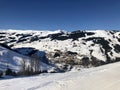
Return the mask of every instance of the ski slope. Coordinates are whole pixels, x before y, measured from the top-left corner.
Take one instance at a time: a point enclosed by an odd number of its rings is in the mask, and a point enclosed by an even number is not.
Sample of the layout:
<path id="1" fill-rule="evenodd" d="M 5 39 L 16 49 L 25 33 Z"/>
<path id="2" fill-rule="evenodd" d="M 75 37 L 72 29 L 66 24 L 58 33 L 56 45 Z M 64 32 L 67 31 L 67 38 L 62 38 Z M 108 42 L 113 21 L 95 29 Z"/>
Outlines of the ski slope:
<path id="1" fill-rule="evenodd" d="M 4 79 L 4 78 L 0 80 L 0 90 L 120 90 L 120 62 L 116 62 L 118 63 L 115 63 L 98 67 L 86 69 L 83 69 L 79 71 L 72 70 L 72 71 L 64 73 L 60 73 L 46 74 L 41 74 L 37 76 L 26 77 L 10 78 L 9 76 L 9 79 Z"/>

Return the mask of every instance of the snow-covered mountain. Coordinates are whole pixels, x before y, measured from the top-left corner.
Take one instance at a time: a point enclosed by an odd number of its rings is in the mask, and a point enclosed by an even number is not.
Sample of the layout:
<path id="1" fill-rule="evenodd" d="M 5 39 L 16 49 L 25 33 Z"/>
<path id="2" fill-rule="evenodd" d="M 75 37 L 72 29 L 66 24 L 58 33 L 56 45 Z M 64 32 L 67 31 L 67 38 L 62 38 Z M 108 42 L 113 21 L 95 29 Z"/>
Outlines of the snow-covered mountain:
<path id="1" fill-rule="evenodd" d="M 32 54 L 31 53 L 31 57 L 29 55 L 25 55 L 21 54 L 16 51 L 11 49 L 7 46 L 3 44 L 0 44 L 0 71 L 4 71 L 4 72 L 9 69 L 13 71 L 12 72 L 18 73 L 23 72 L 23 68 L 25 70 L 27 70 L 29 66 L 29 68 L 31 67 L 34 71 L 35 66 L 30 66 L 32 65 L 31 61 L 32 63 L 34 59 L 34 62 L 37 58 L 38 57 L 40 56 L 42 57 L 38 58 L 38 61 L 40 61 L 36 63 L 40 63 L 36 65 L 39 65 L 38 70 L 39 71 L 40 69 L 40 72 L 46 72 L 44 71 L 49 72 L 53 72 L 50 70 L 52 70 L 56 67 L 51 66 L 48 61 L 46 57 L 45 58 L 45 53 L 40 51 L 36 51 L 36 52 Z M 32 55 L 35 55 L 36 57 L 33 57 Z M 21 50 L 18 49 L 20 53 Z M 25 54 L 25 49 L 24 52 Z M 32 51 L 34 51 L 33 49 Z"/>
<path id="2" fill-rule="evenodd" d="M 7 69 L 8 68 L 12 69 L 12 70 L 17 72 L 20 71 L 21 67 L 21 64 L 23 60 L 24 58 L 27 65 L 28 64 L 29 66 L 29 62 L 30 58 L 26 56 L 24 56 L 15 52 L 13 52 L 13 51 L 1 46 L 0 47 L 0 70 L 4 70 L 3 71 Z"/>
<path id="3" fill-rule="evenodd" d="M 0 43 L 4 43 L 10 46 L 14 49 L 26 47 L 27 48 L 29 47 L 37 49 L 41 51 L 45 51 L 47 54 L 47 56 L 51 62 L 56 63 L 63 63 L 85 66 L 87 67 L 92 66 L 98 66 L 103 64 L 110 63 L 116 61 L 120 61 L 120 32 L 111 30 L 110 31 L 102 30 L 84 31 L 79 31 L 81 30 L 71 32 L 61 31 L 62 30 L 52 31 L 35 31 L 25 30 L 27 31 L 19 30 L 1 30 L 0 33 Z"/>

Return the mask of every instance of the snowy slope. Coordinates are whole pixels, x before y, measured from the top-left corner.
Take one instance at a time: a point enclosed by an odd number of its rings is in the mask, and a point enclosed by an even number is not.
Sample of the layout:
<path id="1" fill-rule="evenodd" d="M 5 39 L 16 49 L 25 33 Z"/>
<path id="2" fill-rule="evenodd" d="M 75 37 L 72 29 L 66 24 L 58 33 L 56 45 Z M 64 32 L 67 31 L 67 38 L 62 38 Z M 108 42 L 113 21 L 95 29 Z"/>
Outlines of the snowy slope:
<path id="1" fill-rule="evenodd" d="M 87 58 L 89 62 L 88 61 L 89 66 L 97 61 L 99 61 L 100 62 L 93 66 L 97 66 L 105 63 L 110 63 L 116 61 L 120 61 L 120 32 L 118 31 L 108 31 L 102 30 L 84 31 L 80 31 L 68 32 L 59 30 L 55 31 L 34 31 L 30 30 L 26 31 L 20 30 L 21 31 L 13 30 L 2 30 L 0 33 L 0 43 L 5 43 L 12 47 L 12 48 L 31 47 L 37 49 L 41 51 L 45 51 L 48 55 L 48 58 L 52 61 L 56 61 L 65 59 L 63 58 L 62 58 L 65 52 L 66 53 L 68 51 L 74 52 L 78 54 L 71 57 L 76 59 L 75 60 L 77 61 L 76 65 L 78 62 L 83 65 L 84 58 Z M 62 55 L 56 58 L 54 56 L 56 52 L 56 51 L 60 50 L 61 53 L 63 53 Z M 67 58 L 69 58 L 68 56 Z"/>
<path id="2" fill-rule="evenodd" d="M 21 77 L 12 79 L 4 79 L 0 80 L 0 90 L 18 90 L 16 89 L 23 90 L 120 90 L 120 62 L 118 62 L 116 63 L 107 65 L 99 67 L 86 69 L 79 71 L 74 71 L 74 70 L 70 72 L 63 73 L 49 74 L 42 74 L 38 76 L 26 77 Z"/>
<path id="3" fill-rule="evenodd" d="M 15 71 L 19 71 L 21 69 L 20 66 L 21 68 L 21 64 L 24 58 L 25 61 L 26 59 L 26 64 L 29 64 L 29 57 L 27 57 L 17 53 L 5 48 L 0 46 L 0 69 L 5 70 L 8 68 L 9 68 Z"/>
<path id="4" fill-rule="evenodd" d="M 31 58 L 27 56 L 25 56 L 14 51 L 1 46 L 0 47 L 0 70 L 4 71 L 8 68 L 9 68 L 14 71 L 17 72 L 19 72 L 22 68 L 23 61 L 25 61 L 25 65 L 28 66 L 30 65 L 30 62 Z M 40 64 L 40 69 L 41 71 L 45 71 L 49 70 L 53 68 L 52 66 L 48 65 L 48 63 L 45 63 L 41 61 Z M 42 57 L 41 53 L 39 52 L 41 56 Z"/>

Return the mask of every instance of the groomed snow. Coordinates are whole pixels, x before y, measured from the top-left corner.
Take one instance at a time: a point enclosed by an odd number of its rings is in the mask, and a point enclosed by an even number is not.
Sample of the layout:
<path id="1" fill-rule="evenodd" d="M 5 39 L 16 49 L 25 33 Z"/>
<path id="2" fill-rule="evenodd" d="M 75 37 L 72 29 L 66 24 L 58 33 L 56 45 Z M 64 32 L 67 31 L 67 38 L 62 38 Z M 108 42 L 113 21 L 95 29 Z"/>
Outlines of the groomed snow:
<path id="1" fill-rule="evenodd" d="M 14 78 L 8 79 L 3 79 L 3 77 L 0 81 L 0 90 L 120 90 L 120 62 L 117 62 L 117 63 L 106 65 L 98 67 L 88 69 L 84 69 L 79 71 L 72 70 L 71 72 L 62 73 L 46 74 L 41 74 L 37 76 L 25 77 Z"/>

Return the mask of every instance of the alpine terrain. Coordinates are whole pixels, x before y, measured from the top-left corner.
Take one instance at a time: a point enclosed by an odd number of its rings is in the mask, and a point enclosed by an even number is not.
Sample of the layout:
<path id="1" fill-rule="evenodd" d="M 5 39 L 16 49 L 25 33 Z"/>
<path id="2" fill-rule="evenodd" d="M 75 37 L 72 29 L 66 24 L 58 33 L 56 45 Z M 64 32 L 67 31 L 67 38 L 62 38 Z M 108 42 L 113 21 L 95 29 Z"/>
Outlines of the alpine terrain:
<path id="1" fill-rule="evenodd" d="M 63 31 L 64 30 L 51 31 L 47 31 L 17 30 L 1 30 L 0 33 L 0 86 L 0 90 L 15 90 L 19 88 L 21 90 L 74 90 L 72 89 L 79 90 L 119 90 L 120 88 L 120 80 L 119 75 L 120 75 L 119 71 L 120 63 L 117 61 L 120 61 L 120 32 L 115 30 L 89 30 L 83 31 L 79 30 L 71 32 Z M 28 76 L 31 75 L 35 75 L 40 74 L 36 76 Z M 29 77 L 22 77 L 24 76 L 28 75 L 27 76 Z M 11 75 L 13 77 L 11 77 L 7 75 Z M 110 65 L 105 65 L 108 64 Z M 99 66 L 101 67 L 96 67 Z"/>

